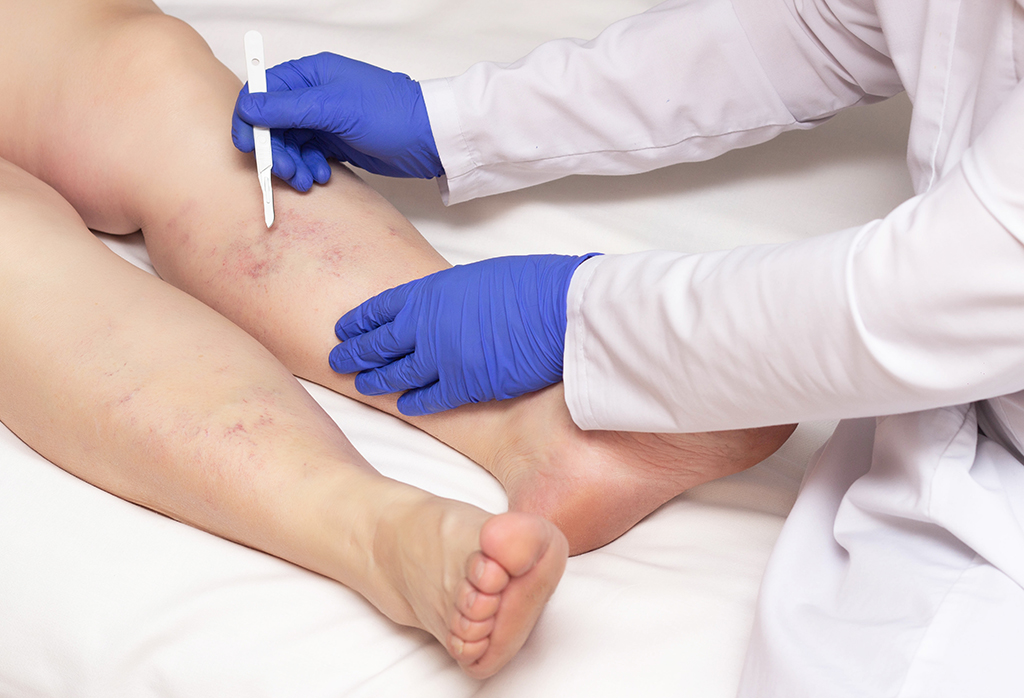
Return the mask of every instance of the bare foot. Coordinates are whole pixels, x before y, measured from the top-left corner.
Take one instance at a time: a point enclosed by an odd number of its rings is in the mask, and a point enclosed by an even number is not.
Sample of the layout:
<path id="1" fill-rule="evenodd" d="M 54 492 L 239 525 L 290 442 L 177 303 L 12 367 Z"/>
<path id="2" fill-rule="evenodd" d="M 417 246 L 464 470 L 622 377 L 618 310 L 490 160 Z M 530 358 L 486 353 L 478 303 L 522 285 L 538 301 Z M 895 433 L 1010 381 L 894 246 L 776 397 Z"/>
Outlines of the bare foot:
<path id="1" fill-rule="evenodd" d="M 485 466 L 502 484 L 508 493 L 510 510 L 537 514 L 555 523 L 568 538 L 571 556 L 583 553 L 611 542 L 667 501 L 697 485 L 747 469 L 773 454 L 791 435 L 796 425 L 695 434 L 651 434 L 581 430 L 572 422 L 565 408 L 560 384 L 518 402 L 504 445 Z"/>
<path id="2" fill-rule="evenodd" d="M 507 663 L 523 645 L 564 571 L 568 550 L 567 540 L 553 524 L 538 516 L 525 513 L 509 513 L 493 516 L 473 506 L 417 493 L 403 513 L 391 516 L 376 529 L 373 558 L 386 580 L 385 588 L 369 589 L 367 595 L 392 621 L 426 630 L 436 637 L 469 676 L 480 679 L 493 675 Z"/>

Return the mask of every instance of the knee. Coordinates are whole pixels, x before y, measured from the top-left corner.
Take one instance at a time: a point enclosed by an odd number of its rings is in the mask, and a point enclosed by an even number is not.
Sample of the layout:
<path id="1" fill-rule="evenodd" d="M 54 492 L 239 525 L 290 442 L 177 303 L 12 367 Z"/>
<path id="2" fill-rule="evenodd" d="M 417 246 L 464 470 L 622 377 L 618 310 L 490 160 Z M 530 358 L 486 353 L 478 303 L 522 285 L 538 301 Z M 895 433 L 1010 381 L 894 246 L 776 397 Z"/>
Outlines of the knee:
<path id="1" fill-rule="evenodd" d="M 208 91 L 211 77 L 227 71 L 214 56 L 206 42 L 193 28 L 183 21 L 161 13 L 154 12 L 137 14 L 121 21 L 113 32 L 112 40 L 105 50 L 108 56 L 107 69 L 120 76 L 136 99 L 150 92 L 161 97 L 162 102 L 187 98 L 190 105 L 203 98 L 202 91 Z"/>
<path id="2" fill-rule="evenodd" d="M 11 162 L 0 158 L 0 232 L 6 241 L 8 231 L 23 229 L 27 221 L 71 221 L 80 222 L 80 218 L 71 205 L 52 187 Z"/>
<path id="3" fill-rule="evenodd" d="M 28 281 L 38 281 L 42 278 L 39 263 L 61 245 L 69 231 L 77 230 L 88 235 L 88 229 L 73 207 L 53 188 L 10 162 L 0 159 L 0 260 L 0 299 L 9 300 L 14 288 Z"/>
<path id="4" fill-rule="evenodd" d="M 156 11 L 134 13 L 121 18 L 113 24 L 107 47 L 110 53 L 122 59 L 125 67 L 158 65 L 166 69 L 173 69 L 174 65 L 196 53 L 210 53 L 209 47 L 199 34 L 187 23 L 174 17 Z"/>

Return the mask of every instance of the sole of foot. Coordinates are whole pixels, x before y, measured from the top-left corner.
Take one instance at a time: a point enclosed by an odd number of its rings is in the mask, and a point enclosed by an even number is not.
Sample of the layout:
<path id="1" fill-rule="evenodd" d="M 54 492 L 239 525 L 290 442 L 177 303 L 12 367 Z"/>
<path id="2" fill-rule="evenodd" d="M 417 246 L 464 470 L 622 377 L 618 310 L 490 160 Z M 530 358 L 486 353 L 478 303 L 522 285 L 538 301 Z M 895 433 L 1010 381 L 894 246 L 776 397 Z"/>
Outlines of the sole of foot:
<path id="1" fill-rule="evenodd" d="M 492 676 L 511 660 L 526 641 L 564 572 L 569 548 L 566 538 L 556 526 L 538 515 L 520 512 L 491 515 L 471 505 L 417 493 L 415 502 L 398 515 L 389 515 L 386 524 L 378 526 L 373 558 L 385 576 L 365 591 L 368 598 L 394 621 L 426 630 L 439 640 L 467 675 L 480 679 Z"/>

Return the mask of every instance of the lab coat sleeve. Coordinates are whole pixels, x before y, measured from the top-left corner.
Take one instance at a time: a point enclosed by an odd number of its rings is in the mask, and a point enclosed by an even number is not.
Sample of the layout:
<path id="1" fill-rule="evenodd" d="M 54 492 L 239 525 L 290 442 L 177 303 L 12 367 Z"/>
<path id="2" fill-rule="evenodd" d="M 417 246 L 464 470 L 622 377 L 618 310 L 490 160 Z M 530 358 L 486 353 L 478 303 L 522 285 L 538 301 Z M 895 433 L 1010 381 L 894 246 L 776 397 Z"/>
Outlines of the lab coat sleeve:
<path id="1" fill-rule="evenodd" d="M 955 167 L 927 193 L 911 199 L 884 219 L 865 226 L 783 245 L 747 247 L 719 253 L 687 255 L 667 252 L 593 258 L 580 266 L 570 285 L 565 358 L 566 399 L 575 421 L 583 428 L 686 432 L 901 413 L 973 401 L 1024 390 L 1024 127 L 1024 85 L 1020 83 Z"/>
<path id="2" fill-rule="evenodd" d="M 441 181 L 446 204 L 533 185 L 572 174 L 629 174 L 680 162 L 708 159 L 731 149 L 765 141 L 785 130 L 811 127 L 849 105 L 898 93 L 900 84 L 869 12 L 857 8 L 857 0 L 831 0 L 843 10 L 837 13 L 823 0 L 808 3 L 802 17 L 786 0 L 670 0 L 642 14 L 615 23 L 590 42 L 566 38 L 545 43 L 513 64 L 479 63 L 460 76 L 421 82 L 431 126 L 446 175 Z"/>

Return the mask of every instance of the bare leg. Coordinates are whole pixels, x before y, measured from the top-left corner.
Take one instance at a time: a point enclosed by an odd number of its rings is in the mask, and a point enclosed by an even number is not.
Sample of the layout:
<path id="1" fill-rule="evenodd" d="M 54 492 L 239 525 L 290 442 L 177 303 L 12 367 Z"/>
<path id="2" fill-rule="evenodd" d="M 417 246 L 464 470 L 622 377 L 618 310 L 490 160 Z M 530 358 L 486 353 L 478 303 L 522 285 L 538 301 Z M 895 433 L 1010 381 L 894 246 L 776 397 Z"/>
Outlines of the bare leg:
<path id="1" fill-rule="evenodd" d="M 62 88 L 44 92 L 24 84 L 11 85 L 15 95 L 7 104 L 32 104 L 46 116 L 27 137 L 16 131 L 0 148 L 65 195 L 93 227 L 117 233 L 143 228 L 154 263 L 164 278 L 232 319 L 264 344 L 294 373 L 394 413 L 394 399 L 357 396 L 350 377 L 331 373 L 325 358 L 334 343 L 333 322 L 346 310 L 379 291 L 447 266 L 404 218 L 347 170 L 337 168 L 331 185 L 301 196 L 280 185 L 276 189 L 278 221 L 269 233 L 265 228 L 251 157 L 236 153 L 227 137 L 228 120 L 239 84 L 189 28 L 160 14 L 145 0 L 118 0 L 75 8 L 79 19 L 58 0 L 62 15 L 46 27 L 48 38 L 77 27 L 76 67 L 94 77 L 84 91 L 78 82 L 55 69 L 44 81 Z M 664 502 L 692 486 L 752 466 L 781 446 L 793 427 L 713 434 L 666 436 L 582 432 L 572 424 L 558 387 L 516 401 L 476 406 L 410 421 L 482 464 L 506 486 L 512 510 L 538 513 L 557 523 L 567 534 L 574 554 L 611 541 Z M 91 163 L 105 174 L 97 180 L 85 166 Z M 16 41 L 28 41 L 22 31 L 10 50 L 17 56 Z M 88 138 L 71 140 L 87 126 Z M 0 128 L 12 121 L 0 112 Z"/>
<path id="2" fill-rule="evenodd" d="M 435 635 L 471 676 L 484 677 L 497 671 L 521 647 L 563 571 L 568 547 L 560 531 L 538 516 L 511 513 L 493 517 L 475 507 L 433 496 L 379 475 L 360 457 L 330 419 L 272 354 L 231 322 L 198 301 L 117 257 L 92 235 L 70 205 L 51 188 L 0 159 L 0 409 L 0 420 L 47 458 L 84 479 L 122 497 L 243 544 L 269 552 L 344 583 L 360 593 L 396 622 L 421 628 Z"/>
<path id="3" fill-rule="evenodd" d="M 199 527 L 290 560 L 338 580 L 359 591 L 396 622 L 426 629 L 440 639 L 473 676 L 495 672 L 521 645 L 562 572 L 567 544 L 554 527 L 537 517 L 518 515 L 492 517 L 474 507 L 438 498 L 380 476 L 367 465 L 292 376 L 264 347 L 208 307 L 118 259 L 91 235 L 69 205 L 46 186 L 0 160 L 0 239 L 5 251 L 0 268 L 4 303 L 0 310 L 4 363 L 1 371 L 0 418 L 49 459 L 105 489 Z"/>

